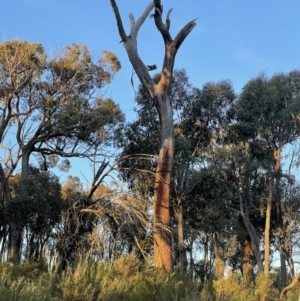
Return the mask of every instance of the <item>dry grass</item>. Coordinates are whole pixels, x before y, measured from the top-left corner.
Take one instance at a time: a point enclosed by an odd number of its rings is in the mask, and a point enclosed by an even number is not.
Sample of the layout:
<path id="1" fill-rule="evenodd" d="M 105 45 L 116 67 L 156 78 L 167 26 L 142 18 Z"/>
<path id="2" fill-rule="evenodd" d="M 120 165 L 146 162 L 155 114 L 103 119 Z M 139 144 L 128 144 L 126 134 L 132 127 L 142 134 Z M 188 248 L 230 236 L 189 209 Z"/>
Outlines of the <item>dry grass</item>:
<path id="1" fill-rule="evenodd" d="M 94 262 L 88 259 L 83 259 L 77 263 L 76 268 L 68 270 L 59 275 L 55 276 L 42 269 L 28 265 L 18 268 L 4 265 L 0 267 L 0 300 L 7 301 L 105 301 L 120 300 L 136 301 L 141 300 L 145 301 L 149 300 L 154 301 L 190 301 L 199 300 L 199 293 L 196 286 L 188 279 L 180 276 L 176 273 L 169 275 L 160 275 L 148 264 L 140 265 L 142 264 L 131 256 L 126 256 L 117 260 L 111 264 L 103 264 L 99 262 Z"/>

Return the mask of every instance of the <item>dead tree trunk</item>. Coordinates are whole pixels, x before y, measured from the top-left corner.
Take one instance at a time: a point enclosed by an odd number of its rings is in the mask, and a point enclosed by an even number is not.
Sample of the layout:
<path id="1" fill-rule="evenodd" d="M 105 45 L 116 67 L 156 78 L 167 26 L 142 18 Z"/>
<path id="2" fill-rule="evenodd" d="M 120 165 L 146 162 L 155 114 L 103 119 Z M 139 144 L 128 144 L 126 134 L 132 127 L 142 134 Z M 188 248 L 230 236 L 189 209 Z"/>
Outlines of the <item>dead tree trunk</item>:
<path id="1" fill-rule="evenodd" d="M 148 5 L 143 13 L 136 22 L 133 14 L 129 14 L 131 28 L 128 36 L 125 32 L 122 20 L 115 0 L 110 0 L 111 5 L 117 22 L 118 31 L 131 63 L 141 83 L 147 90 L 159 115 L 161 130 L 161 143 L 159 153 L 155 179 L 154 204 L 154 264 L 156 268 L 163 269 L 167 271 L 172 271 L 172 237 L 170 229 L 170 208 L 169 197 L 170 183 L 174 151 L 174 133 L 172 108 L 169 97 L 175 58 L 177 51 L 187 36 L 196 25 L 195 20 L 191 21 L 185 25 L 173 40 L 169 31 L 170 25 L 170 15 L 172 8 L 168 11 L 165 25 L 162 20 L 162 9 L 161 0 L 154 0 Z M 148 67 L 143 62 L 139 56 L 137 46 L 137 36 L 140 28 L 150 13 L 152 9 L 156 9 L 153 15 L 157 29 L 161 33 L 165 46 L 165 54 L 159 83 L 155 84 L 148 71 Z"/>

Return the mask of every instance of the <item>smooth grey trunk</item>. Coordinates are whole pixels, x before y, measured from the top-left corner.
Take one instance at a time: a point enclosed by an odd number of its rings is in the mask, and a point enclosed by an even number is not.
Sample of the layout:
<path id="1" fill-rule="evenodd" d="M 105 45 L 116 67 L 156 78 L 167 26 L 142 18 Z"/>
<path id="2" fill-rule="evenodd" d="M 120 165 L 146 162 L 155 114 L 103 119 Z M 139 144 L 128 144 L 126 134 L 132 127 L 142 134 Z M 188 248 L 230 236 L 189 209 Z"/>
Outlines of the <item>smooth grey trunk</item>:
<path id="1" fill-rule="evenodd" d="M 23 227 L 21 218 L 18 210 L 14 210 L 11 221 L 9 227 L 10 227 L 9 236 L 9 251 L 8 253 L 9 257 L 9 261 L 13 263 L 20 263 L 21 259 L 22 240 L 23 234 Z M 29 161 L 30 151 L 26 149 L 22 151 L 21 177 L 20 186 L 20 197 L 19 202 L 25 202 L 27 197 L 27 184 L 29 165 Z"/>

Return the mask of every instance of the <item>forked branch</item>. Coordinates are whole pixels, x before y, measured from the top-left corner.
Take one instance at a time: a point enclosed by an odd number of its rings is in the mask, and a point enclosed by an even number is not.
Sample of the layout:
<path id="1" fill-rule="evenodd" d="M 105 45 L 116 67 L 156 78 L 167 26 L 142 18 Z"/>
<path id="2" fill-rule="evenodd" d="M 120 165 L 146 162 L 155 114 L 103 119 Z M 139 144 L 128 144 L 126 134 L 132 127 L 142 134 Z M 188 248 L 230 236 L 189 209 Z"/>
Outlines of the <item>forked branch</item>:
<path id="1" fill-rule="evenodd" d="M 148 4 L 148 5 L 142 14 L 136 22 L 134 17 L 132 13 L 129 14 L 130 23 L 131 25 L 130 34 L 131 38 L 136 39 L 138 34 L 138 32 L 144 22 L 149 15 L 151 11 L 154 7 L 154 3 L 152 2 Z M 121 38 L 122 38 L 122 42 L 125 42 L 128 37 L 127 37 L 122 21 L 117 4 L 116 4 L 115 0 L 110 0 L 112 8 L 116 18 L 118 30 Z"/>
<path id="2" fill-rule="evenodd" d="M 137 21 L 132 26 L 132 22 L 131 25 L 131 32 L 130 34 L 132 38 L 136 38 L 139 30 L 142 25 L 146 19 L 149 15 L 151 11 L 154 7 L 154 3 L 152 1 L 146 8 L 143 13 Z M 133 17 L 132 13 L 131 15 L 130 13 L 130 20 L 132 15 L 132 17 Z M 134 18 L 133 19 L 134 21 Z"/>

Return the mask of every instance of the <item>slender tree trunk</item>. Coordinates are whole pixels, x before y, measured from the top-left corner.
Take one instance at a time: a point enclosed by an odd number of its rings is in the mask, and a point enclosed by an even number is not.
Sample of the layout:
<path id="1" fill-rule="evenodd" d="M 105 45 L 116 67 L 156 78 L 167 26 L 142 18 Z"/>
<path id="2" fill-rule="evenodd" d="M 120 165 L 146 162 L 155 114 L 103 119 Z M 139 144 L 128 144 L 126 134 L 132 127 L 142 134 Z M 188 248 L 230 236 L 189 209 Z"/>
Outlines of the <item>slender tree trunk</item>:
<path id="1" fill-rule="evenodd" d="M 267 199 L 266 210 L 265 232 L 265 246 L 264 244 L 265 249 L 264 256 L 265 260 L 264 271 L 265 276 L 267 277 L 269 276 L 270 262 L 270 234 L 271 214 L 272 205 L 273 193 L 273 189 L 274 175 L 272 174 L 269 180 L 269 190 Z"/>
<path id="2" fill-rule="evenodd" d="M 22 240 L 23 234 L 23 229 L 22 222 L 19 210 L 19 208 L 16 208 L 13 213 L 12 218 L 10 223 L 10 227 L 9 236 L 10 236 L 9 243 L 9 261 L 13 263 L 20 263 L 21 259 Z M 20 183 L 20 202 L 25 202 L 27 197 L 27 184 L 29 164 L 29 159 L 30 151 L 27 150 L 22 152 L 21 180 Z"/>
<path id="3" fill-rule="evenodd" d="M 276 223 L 278 228 L 283 227 L 282 213 L 281 204 L 280 190 L 281 170 L 281 147 L 276 148 L 278 149 L 274 149 L 274 154 L 275 164 L 274 168 L 275 186 L 275 195 L 276 215 L 276 219 L 277 219 Z M 287 285 L 287 270 L 286 270 L 285 239 L 282 234 L 282 237 L 279 237 L 280 263 L 281 271 L 280 284 L 281 289 Z"/>
<path id="4" fill-rule="evenodd" d="M 3 228 L 1 232 L 2 232 L 1 235 L 2 237 L 0 243 L 1 246 L 0 251 L 0 255 L 1 257 L 0 262 L 4 262 L 5 261 L 4 259 L 6 248 L 7 231 L 7 225 L 5 224 L 3 224 Z"/>
<path id="5" fill-rule="evenodd" d="M 21 238 L 19 226 L 17 220 L 17 218 L 14 214 L 13 219 L 10 224 L 9 235 L 10 239 L 9 240 L 8 248 L 9 250 L 8 254 L 9 260 L 11 263 L 16 264 L 20 263 L 21 256 L 20 252 L 21 248 Z"/>
<path id="6" fill-rule="evenodd" d="M 286 286 L 287 282 L 287 275 L 286 262 L 286 258 L 285 254 L 281 252 L 280 254 L 280 258 L 281 274 L 281 278 L 280 280 L 281 284 L 280 288 L 282 288 Z"/>
<path id="7" fill-rule="evenodd" d="M 178 241 L 179 259 L 180 271 L 182 274 L 187 272 L 187 263 L 186 248 L 184 242 L 184 232 L 183 217 L 183 213 L 181 201 L 178 201 L 177 204 L 178 204 L 176 209 L 175 209 L 177 221 L 178 233 L 177 231 L 178 237 Z"/>
<path id="8" fill-rule="evenodd" d="M 204 243 L 203 241 L 204 255 L 204 262 L 207 266 L 208 260 L 208 255 L 209 255 L 208 251 L 209 235 L 207 234 L 205 234 Z"/>
<path id="9" fill-rule="evenodd" d="M 34 242 L 35 235 L 32 233 L 31 232 L 30 238 L 28 244 L 28 251 L 27 258 L 26 258 L 28 262 L 33 261 L 35 259 L 37 250 L 36 249 L 35 240 Z"/>
<path id="10" fill-rule="evenodd" d="M 194 237 L 190 237 L 192 238 L 189 240 L 188 248 L 189 256 L 189 270 L 190 278 L 193 282 L 194 276 L 194 266 L 193 255 L 193 251 Z"/>

